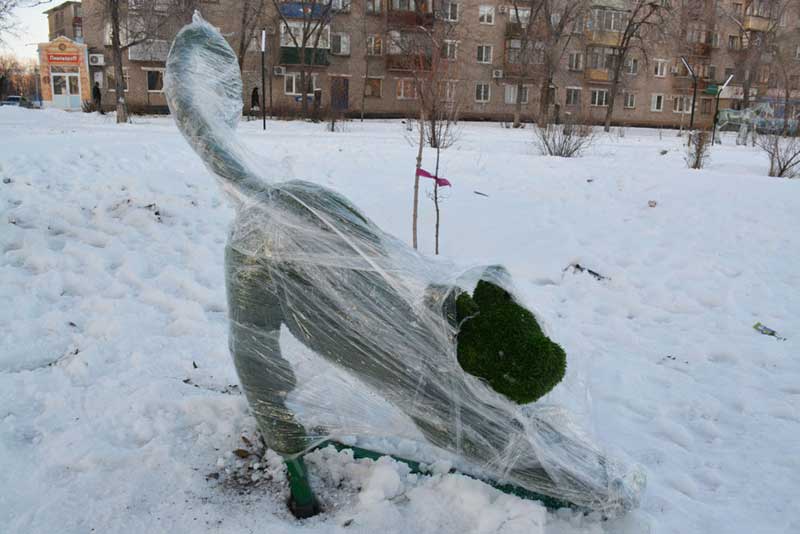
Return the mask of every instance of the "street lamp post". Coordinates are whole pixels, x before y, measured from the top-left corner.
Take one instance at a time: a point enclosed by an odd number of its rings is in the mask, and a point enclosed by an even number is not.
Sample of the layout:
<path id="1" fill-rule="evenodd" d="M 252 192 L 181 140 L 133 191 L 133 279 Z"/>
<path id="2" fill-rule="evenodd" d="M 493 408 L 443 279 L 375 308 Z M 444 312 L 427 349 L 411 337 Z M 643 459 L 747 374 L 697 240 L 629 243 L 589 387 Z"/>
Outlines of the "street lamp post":
<path id="1" fill-rule="evenodd" d="M 261 37 L 261 76 L 262 80 L 261 93 L 261 102 L 262 124 L 262 129 L 266 130 L 266 124 L 265 93 L 266 89 L 265 85 L 265 67 L 266 45 L 266 30 L 262 28 Z"/>
<path id="2" fill-rule="evenodd" d="M 719 106 L 720 98 L 721 94 L 731 81 L 733 79 L 733 75 L 730 75 L 725 82 L 722 87 L 717 90 L 715 101 L 715 110 L 713 123 L 712 136 L 712 146 L 714 145 L 715 141 L 717 124 L 718 120 Z"/>

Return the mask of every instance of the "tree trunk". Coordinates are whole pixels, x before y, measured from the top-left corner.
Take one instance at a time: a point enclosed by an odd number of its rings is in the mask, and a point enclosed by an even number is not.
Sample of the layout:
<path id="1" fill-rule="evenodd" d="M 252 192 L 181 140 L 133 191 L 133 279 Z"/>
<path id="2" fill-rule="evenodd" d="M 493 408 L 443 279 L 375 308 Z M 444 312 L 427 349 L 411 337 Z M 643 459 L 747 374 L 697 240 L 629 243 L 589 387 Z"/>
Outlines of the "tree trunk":
<path id="1" fill-rule="evenodd" d="M 434 180 L 434 188 L 433 197 L 435 209 L 435 255 L 439 255 L 440 218 L 440 210 L 438 192 L 439 187 L 438 184 L 438 180 Z M 441 147 L 437 146 L 436 149 L 436 162 L 434 176 L 438 177 L 440 154 Z"/>
<path id="2" fill-rule="evenodd" d="M 551 84 L 551 80 L 545 79 L 540 87 L 540 106 L 538 123 L 541 128 L 547 125 L 549 121 L 549 116 L 548 112 L 550 103 L 549 101 L 550 93 L 549 89 Z"/>
<path id="3" fill-rule="evenodd" d="M 364 121 L 366 98 L 366 93 L 367 85 L 369 74 L 369 56 L 365 54 L 365 76 L 363 81 L 362 90 L 360 112 L 360 121 L 363 122 Z"/>
<path id="4" fill-rule="evenodd" d="M 301 86 L 301 116 L 304 120 L 308 117 L 307 86 L 307 79 L 308 77 L 305 62 L 305 46 L 300 51 L 302 57 L 301 62 L 300 80 Z"/>
<path id="5" fill-rule="evenodd" d="M 120 38 L 120 25 L 119 0 L 110 0 L 110 14 L 112 30 L 112 46 L 115 77 L 116 119 L 116 123 L 124 123 L 128 122 L 128 114 L 125 96 L 125 87 L 124 72 L 122 64 L 122 48 Z"/>
<path id="6" fill-rule="evenodd" d="M 521 128 L 522 97 L 523 85 L 521 78 L 517 83 L 516 89 L 515 104 L 513 122 L 513 128 Z"/>
<path id="7" fill-rule="evenodd" d="M 240 22 L 240 39 L 237 56 L 238 63 L 241 73 L 243 70 L 243 65 L 247 48 L 247 17 L 249 10 L 250 0 L 244 0 L 242 7 L 242 14 Z"/>
<path id="8" fill-rule="evenodd" d="M 619 83 L 619 73 L 615 71 L 614 79 L 610 88 L 608 98 L 608 103 L 605 120 L 604 121 L 604 131 L 609 132 L 610 130 L 616 95 L 617 95 Z"/>
<path id="9" fill-rule="evenodd" d="M 412 216 L 412 242 L 414 250 L 418 249 L 418 234 L 417 230 L 418 226 L 419 177 L 418 172 L 421 167 L 423 153 L 424 137 L 424 126 L 425 122 L 424 111 L 420 108 L 419 125 L 420 131 L 418 145 L 418 155 L 417 153 L 414 181 L 414 190 Z"/>

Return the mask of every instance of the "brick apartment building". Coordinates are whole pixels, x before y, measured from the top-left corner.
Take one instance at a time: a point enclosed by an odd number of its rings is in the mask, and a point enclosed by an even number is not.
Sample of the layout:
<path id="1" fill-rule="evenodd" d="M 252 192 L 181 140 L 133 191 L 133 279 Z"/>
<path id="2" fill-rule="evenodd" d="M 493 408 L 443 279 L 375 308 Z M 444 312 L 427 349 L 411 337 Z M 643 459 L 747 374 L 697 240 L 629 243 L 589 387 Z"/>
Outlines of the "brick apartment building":
<path id="1" fill-rule="evenodd" d="M 58 37 L 63 36 L 79 43 L 83 43 L 82 18 L 82 4 L 78 1 L 67 1 L 52 8 L 44 12 L 48 17 L 49 35 L 49 41 L 53 41 Z"/>
<path id="2" fill-rule="evenodd" d="M 334 11 L 322 30 L 309 84 L 321 91 L 321 109 L 330 109 L 332 102 L 352 115 L 359 115 L 363 106 L 366 117 L 414 117 L 418 106 L 411 73 L 396 42 L 403 34 L 445 22 L 455 29 L 439 53 L 452 64 L 452 85 L 459 92 L 460 117 L 471 119 L 508 120 L 513 115 L 517 91 L 515 51 L 521 44 L 513 6 L 500 0 L 458 0 L 415 6 L 415 0 L 332 0 Z M 785 93 L 778 85 L 770 61 L 760 62 L 756 73 L 745 68 L 742 58 L 744 45 L 772 27 L 798 31 L 797 13 L 792 10 L 781 11 L 779 22 L 770 7 L 775 0 L 695 0 L 697 9 L 684 18 L 669 39 L 651 42 L 644 51 L 633 50 L 624 65 L 621 87 L 614 108 L 613 123 L 625 125 L 670 126 L 688 125 L 692 105 L 693 81 L 679 57 L 683 56 L 698 75 L 697 101 L 694 107 L 696 124 L 709 126 L 714 112 L 713 88 L 733 73 L 735 79 L 721 96 L 721 108 L 741 106 L 746 89 L 751 101 L 769 99 L 783 104 Z M 551 112 L 599 122 L 605 117 L 609 98 L 610 74 L 631 0 L 596 0 L 557 45 L 565 49 L 550 86 Z M 254 35 L 248 35 L 242 65 L 245 111 L 249 111 L 253 88 L 261 89 L 260 28 L 267 29 L 267 86 L 271 85 L 272 109 L 277 114 L 297 113 L 300 108 L 300 57 L 283 20 L 296 27 L 303 22 L 303 3 L 280 2 L 282 18 L 271 0 L 266 0 Z M 129 47 L 123 55 L 128 106 L 134 112 L 166 112 L 163 90 L 164 63 L 172 37 L 191 15 L 188 9 L 181 13 L 170 13 L 167 0 L 130 0 L 130 10 L 123 8 L 128 21 L 137 16 L 135 6 L 152 18 L 154 10 L 164 9 L 158 37 Z M 84 0 L 82 31 L 88 46 L 92 81 L 100 82 L 108 106 L 115 101 L 109 25 L 102 0 Z M 236 51 L 242 38 L 242 0 L 198 0 L 194 6 L 227 37 Z M 542 84 L 535 72 L 524 80 L 522 113 L 526 121 L 537 118 Z M 794 106 L 796 80 L 793 76 L 790 104 Z M 682 4 L 676 0 L 660 0 L 660 5 Z"/>

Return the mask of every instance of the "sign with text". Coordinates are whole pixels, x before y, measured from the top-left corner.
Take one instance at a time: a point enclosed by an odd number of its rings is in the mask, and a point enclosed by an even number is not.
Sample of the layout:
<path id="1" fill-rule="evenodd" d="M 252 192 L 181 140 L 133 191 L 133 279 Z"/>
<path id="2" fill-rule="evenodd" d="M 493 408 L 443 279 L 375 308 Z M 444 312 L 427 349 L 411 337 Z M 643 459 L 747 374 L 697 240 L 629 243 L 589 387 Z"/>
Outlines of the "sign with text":
<path id="1" fill-rule="evenodd" d="M 47 56 L 49 63 L 54 64 L 72 64 L 79 63 L 79 53 L 49 53 Z"/>

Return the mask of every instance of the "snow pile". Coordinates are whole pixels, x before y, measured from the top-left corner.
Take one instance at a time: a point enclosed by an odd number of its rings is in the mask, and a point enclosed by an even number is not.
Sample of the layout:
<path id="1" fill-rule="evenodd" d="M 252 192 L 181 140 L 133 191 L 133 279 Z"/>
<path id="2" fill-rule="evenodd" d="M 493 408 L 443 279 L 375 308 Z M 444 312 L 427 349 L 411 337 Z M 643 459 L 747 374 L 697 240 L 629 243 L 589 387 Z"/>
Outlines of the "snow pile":
<path id="1" fill-rule="evenodd" d="M 147 118 L 119 127 L 106 117 L 1 108 L 0 113 L 0 409 L 0 488 L 0 531 L 13 533 L 144 532 L 492 532 L 601 533 L 783 533 L 800 531 L 795 502 L 800 483 L 800 420 L 799 299 L 800 234 L 796 232 L 800 182 L 766 178 L 766 158 L 751 148 L 715 147 L 707 170 L 686 170 L 682 137 L 628 129 L 625 139 L 606 137 L 582 159 L 562 160 L 535 155 L 529 131 L 510 131 L 491 124 L 467 124 L 457 145 L 443 153 L 443 173 L 455 183 L 443 210 L 442 252 L 458 261 L 508 264 L 525 303 L 539 311 L 568 356 L 567 387 L 557 387 L 546 400 L 580 409 L 601 443 L 615 445 L 611 452 L 646 466 L 649 483 L 640 510 L 610 523 L 563 512 L 542 514 L 541 508 L 453 474 L 411 477 L 401 463 L 356 461 L 329 450 L 313 453 L 312 480 L 327 506 L 324 515 L 299 523 L 286 511 L 283 473 L 262 454 L 240 458 L 234 453 L 255 430 L 228 354 L 223 249 L 233 212 L 224 204 L 216 185 L 167 118 Z M 303 178 L 340 190 L 389 233 L 408 238 L 414 150 L 404 142 L 402 126 L 395 122 L 352 123 L 347 133 L 329 134 L 320 125 L 274 122 L 262 134 L 259 123 L 244 123 L 246 142 L 280 178 Z M 422 250 L 432 251 L 432 208 L 422 200 Z M 788 340 L 758 334 L 752 327 L 758 321 Z M 574 263 L 606 277 L 600 281 L 587 272 L 565 267 Z M 398 454 L 412 456 L 405 443 L 397 443 Z M 592 398 L 575 395 L 583 382 Z"/>

